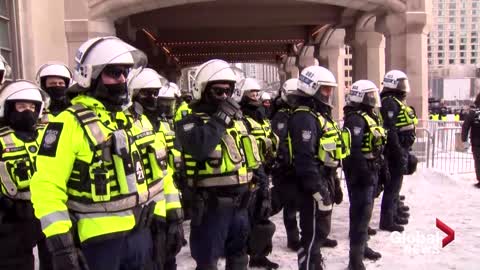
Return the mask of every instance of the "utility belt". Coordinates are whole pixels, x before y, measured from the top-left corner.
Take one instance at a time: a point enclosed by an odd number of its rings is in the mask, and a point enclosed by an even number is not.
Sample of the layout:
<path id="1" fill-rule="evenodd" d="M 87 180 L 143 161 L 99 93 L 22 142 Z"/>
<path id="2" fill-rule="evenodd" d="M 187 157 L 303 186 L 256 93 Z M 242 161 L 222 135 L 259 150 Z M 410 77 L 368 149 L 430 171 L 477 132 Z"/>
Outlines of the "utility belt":
<path id="1" fill-rule="evenodd" d="M 249 190 L 236 194 L 231 195 L 219 193 L 213 190 L 204 190 L 200 191 L 196 191 L 193 196 L 192 208 L 192 212 L 191 225 L 197 225 L 201 224 L 204 215 L 206 211 L 217 209 L 227 208 L 244 209 L 248 208 L 253 198 L 253 191 Z"/>

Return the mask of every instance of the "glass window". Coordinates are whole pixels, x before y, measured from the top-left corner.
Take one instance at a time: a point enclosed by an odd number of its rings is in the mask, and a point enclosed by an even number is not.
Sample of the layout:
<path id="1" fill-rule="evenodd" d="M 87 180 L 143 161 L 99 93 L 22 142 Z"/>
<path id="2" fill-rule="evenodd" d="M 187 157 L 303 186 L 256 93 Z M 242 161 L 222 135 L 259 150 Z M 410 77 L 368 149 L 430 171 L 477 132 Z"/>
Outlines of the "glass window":
<path id="1" fill-rule="evenodd" d="M 471 29 L 477 30 L 477 24 L 473 23 L 472 22 Z"/>
<path id="2" fill-rule="evenodd" d="M 438 63 L 439 65 L 443 65 L 444 61 L 443 59 L 438 59 Z"/>
<path id="3" fill-rule="evenodd" d="M 464 45 L 460 45 L 459 48 L 461 50 L 465 50 L 466 46 Z"/>
<path id="4" fill-rule="evenodd" d="M 455 62 L 455 60 L 453 59 L 449 59 L 449 64 L 454 64 Z"/>
<path id="5" fill-rule="evenodd" d="M 449 33 L 449 37 L 455 37 L 455 32 L 450 31 Z"/>
<path id="6" fill-rule="evenodd" d="M 450 38 L 449 39 L 449 44 L 455 44 L 454 39 Z"/>
<path id="7" fill-rule="evenodd" d="M 472 10 L 472 15 L 477 15 L 477 10 Z"/>
<path id="8" fill-rule="evenodd" d="M 455 16 L 455 10 L 449 10 L 449 16 Z M 463 11 L 463 10 L 462 9 L 462 11 Z"/>
<path id="9" fill-rule="evenodd" d="M 460 59 L 460 64 L 465 64 L 465 59 Z"/>
<path id="10" fill-rule="evenodd" d="M 477 43 L 477 38 L 471 38 L 471 43 Z"/>
<path id="11" fill-rule="evenodd" d="M 441 58 L 444 57 L 444 53 L 443 52 L 439 52 L 438 54 L 437 52 L 437 57 Z"/>
<path id="12" fill-rule="evenodd" d="M 439 45 L 441 46 L 438 46 L 438 50 L 441 51 L 443 51 L 444 47 L 443 49 L 443 45 Z"/>
<path id="13" fill-rule="evenodd" d="M 437 13 L 439 17 L 440 16 L 443 16 L 444 14 L 443 10 L 441 9 L 439 9 Z"/>
<path id="14" fill-rule="evenodd" d="M 460 24 L 460 28 L 463 32 L 466 28 L 466 25 L 464 24 Z"/>
<path id="15" fill-rule="evenodd" d="M 478 53 L 476 52 L 471 52 L 471 57 L 477 57 Z"/>
<path id="16" fill-rule="evenodd" d="M 465 17 L 461 17 L 461 23 L 465 23 L 466 20 Z"/>
<path id="17" fill-rule="evenodd" d="M 443 24 L 439 24 L 438 26 L 438 30 L 444 30 L 444 25 Z"/>
<path id="18" fill-rule="evenodd" d="M 449 55 L 450 58 L 455 58 L 456 57 L 456 53 L 454 52 L 450 52 Z"/>
<path id="19" fill-rule="evenodd" d="M 429 59 L 430 58 L 432 57 L 432 53 L 430 51 L 428 54 Z"/>
<path id="20" fill-rule="evenodd" d="M 460 57 L 465 57 L 465 52 L 460 52 Z"/>
<path id="21" fill-rule="evenodd" d="M 449 45 L 449 50 L 455 50 L 455 46 L 453 45 Z"/>
<path id="22" fill-rule="evenodd" d="M 17 1 L 9 0 L 0 0 L 0 54 L 3 55 L 12 68 L 12 74 L 13 78 L 19 77 L 19 66 L 16 55 L 17 55 L 16 36 L 15 36 L 17 32 L 15 28 L 16 27 L 15 20 L 15 13 L 13 8 Z"/>
<path id="23" fill-rule="evenodd" d="M 463 16 L 466 15 L 466 10 L 464 9 L 462 10 L 460 10 L 460 14 Z M 455 12 L 452 13 L 455 14 Z M 455 15 L 450 15 L 453 16 Z"/>
<path id="24" fill-rule="evenodd" d="M 478 22 L 478 17 L 472 17 L 472 22 Z M 462 18 L 464 18 L 463 16 Z"/>
<path id="25" fill-rule="evenodd" d="M 456 9 L 456 3 L 449 3 L 449 9 Z"/>
<path id="26" fill-rule="evenodd" d="M 472 2 L 472 8 L 477 8 L 477 2 L 474 0 Z"/>
<path id="27" fill-rule="evenodd" d="M 444 42 L 443 38 L 439 38 L 438 40 L 438 44 L 443 44 Z"/>
<path id="28" fill-rule="evenodd" d="M 431 46 L 429 46 L 427 47 L 428 51 L 431 51 Z"/>
<path id="29" fill-rule="evenodd" d="M 471 64 L 476 64 L 477 62 L 475 58 L 472 58 L 470 61 Z"/>
<path id="30" fill-rule="evenodd" d="M 467 39 L 465 38 L 460 38 L 460 43 L 466 43 L 467 41 Z"/>
<path id="31" fill-rule="evenodd" d="M 449 23 L 455 23 L 455 17 L 449 17 Z"/>
<path id="32" fill-rule="evenodd" d="M 471 45 L 471 50 L 476 50 L 477 49 L 477 45 Z"/>
<path id="33" fill-rule="evenodd" d="M 471 31 L 471 36 L 474 37 L 476 37 L 478 34 L 478 32 L 474 31 L 472 33 Z"/>

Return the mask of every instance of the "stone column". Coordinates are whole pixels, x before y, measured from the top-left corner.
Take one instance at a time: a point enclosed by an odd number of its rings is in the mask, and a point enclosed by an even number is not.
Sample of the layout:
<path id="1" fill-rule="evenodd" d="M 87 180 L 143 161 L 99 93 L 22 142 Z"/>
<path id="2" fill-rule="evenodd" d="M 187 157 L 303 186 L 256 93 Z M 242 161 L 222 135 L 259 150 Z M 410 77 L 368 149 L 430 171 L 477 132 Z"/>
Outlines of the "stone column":
<path id="1" fill-rule="evenodd" d="M 286 59 L 284 66 L 284 70 L 286 74 L 286 80 L 287 80 L 291 78 L 298 78 L 299 76 L 299 69 L 296 63 L 297 59 L 297 57 L 295 56 L 288 56 Z"/>
<path id="2" fill-rule="evenodd" d="M 314 65 L 318 65 L 318 59 L 317 62 L 314 55 L 315 49 L 315 45 L 306 45 L 304 46 L 303 46 L 299 54 L 298 58 L 298 68 L 300 73 L 305 67 L 306 67 Z"/>
<path id="3" fill-rule="evenodd" d="M 361 79 L 367 79 L 373 81 L 380 88 L 385 72 L 385 39 L 382 33 L 371 31 L 362 31 L 356 30 L 352 41 L 351 42 L 352 47 L 353 79 L 354 82 Z"/>
<path id="4" fill-rule="evenodd" d="M 345 29 L 334 29 L 330 36 L 329 34 L 329 39 L 321 43 L 319 51 L 319 65 L 328 68 L 334 75 L 338 83 L 338 87 L 333 98 L 334 106 L 333 112 L 333 116 L 335 120 L 339 120 L 343 119 L 343 108 L 345 103 L 345 99 L 344 95 L 345 91 L 345 79 L 344 81 L 345 72 L 344 62 L 345 56 L 345 46 L 344 42 L 345 36 Z"/>
<path id="5" fill-rule="evenodd" d="M 36 73 L 39 67 L 49 61 L 57 61 L 67 63 L 68 56 L 66 43 L 64 22 L 64 0 L 36 1 L 38 0 L 27 0 L 23 1 L 18 1 L 18 20 L 19 26 L 21 65 L 23 68 L 21 76 L 26 79 L 35 81 Z"/>
<path id="6" fill-rule="evenodd" d="M 427 35 L 430 29 L 431 17 L 430 11 L 431 7 L 431 1 L 419 1 L 407 0 L 407 11 L 403 13 L 392 13 L 377 19 L 377 29 L 381 30 L 385 35 L 386 41 L 386 71 L 393 69 L 398 69 L 406 72 L 409 79 L 411 90 L 406 101 L 415 108 L 419 118 L 424 119 L 428 119 L 428 74 L 427 51 Z"/>

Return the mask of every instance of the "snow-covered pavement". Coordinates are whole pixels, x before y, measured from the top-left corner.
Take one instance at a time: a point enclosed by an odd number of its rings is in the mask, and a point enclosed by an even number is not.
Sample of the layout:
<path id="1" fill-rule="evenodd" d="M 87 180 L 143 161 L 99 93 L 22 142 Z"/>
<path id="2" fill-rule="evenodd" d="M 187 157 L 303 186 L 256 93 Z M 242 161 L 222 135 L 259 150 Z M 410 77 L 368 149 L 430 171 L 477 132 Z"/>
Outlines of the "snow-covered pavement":
<path id="1" fill-rule="evenodd" d="M 414 175 L 405 177 L 402 194 L 406 195 L 406 202 L 411 208 L 410 222 L 402 234 L 379 231 L 369 242 L 369 246 L 382 253 L 383 257 L 375 262 L 366 261 L 367 269 L 387 269 L 391 270 L 416 269 L 451 269 L 474 270 L 480 269 L 480 223 L 480 194 L 480 190 L 473 186 L 475 178 L 474 174 L 469 174 L 449 176 L 427 169 L 420 169 Z M 322 252 L 325 258 L 326 269 L 338 270 L 347 268 L 348 262 L 348 198 L 344 184 L 345 201 L 335 208 L 333 213 L 331 238 L 338 239 L 339 245 L 335 248 L 323 248 Z M 274 237 L 274 251 L 269 257 L 281 265 L 280 269 L 297 269 L 296 254 L 286 249 L 286 235 L 281 214 L 277 214 L 273 219 L 277 226 L 277 230 Z M 445 247 L 441 249 L 441 241 L 446 235 L 436 228 L 436 217 L 455 230 L 455 240 Z M 195 265 L 190 256 L 189 249 L 185 247 L 177 258 L 179 270 L 193 270 Z M 371 224 L 373 228 L 378 228 L 381 196 L 376 202 Z M 219 263 L 219 269 L 223 269 L 224 261 Z"/>

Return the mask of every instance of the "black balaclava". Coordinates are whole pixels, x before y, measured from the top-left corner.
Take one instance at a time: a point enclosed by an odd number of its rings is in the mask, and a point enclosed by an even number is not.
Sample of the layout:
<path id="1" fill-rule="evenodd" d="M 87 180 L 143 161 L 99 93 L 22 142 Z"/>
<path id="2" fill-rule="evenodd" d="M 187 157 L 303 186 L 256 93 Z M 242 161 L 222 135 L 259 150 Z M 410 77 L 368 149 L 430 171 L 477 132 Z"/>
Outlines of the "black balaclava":
<path id="1" fill-rule="evenodd" d="M 29 110 L 26 110 L 22 112 L 15 111 L 15 102 L 24 100 L 12 100 L 14 101 L 6 101 L 5 106 L 5 119 L 7 123 L 10 127 L 16 131 L 27 132 L 27 133 L 34 132 L 38 118 L 40 110 L 41 104 L 37 102 L 34 102 L 36 106 L 36 110 L 33 112 Z M 29 100 L 25 100 L 27 102 L 32 102 Z"/>
<path id="2" fill-rule="evenodd" d="M 115 112 L 122 111 L 129 102 L 129 95 L 127 85 L 127 83 L 107 84 L 106 86 L 103 82 L 100 77 L 96 82 L 92 95 L 97 99 L 104 105 L 107 110 Z"/>
<path id="3" fill-rule="evenodd" d="M 61 112 L 66 109 L 70 106 L 70 101 L 67 96 L 66 93 L 67 87 L 63 86 L 60 86 L 46 87 L 46 80 L 48 76 L 41 78 L 41 84 L 46 93 L 49 95 L 51 101 L 50 103 L 49 110 L 52 114 L 57 115 Z M 65 79 L 64 78 L 65 84 L 65 85 L 69 85 L 69 80 Z M 56 76 L 51 76 L 54 77 L 58 77 Z"/>

